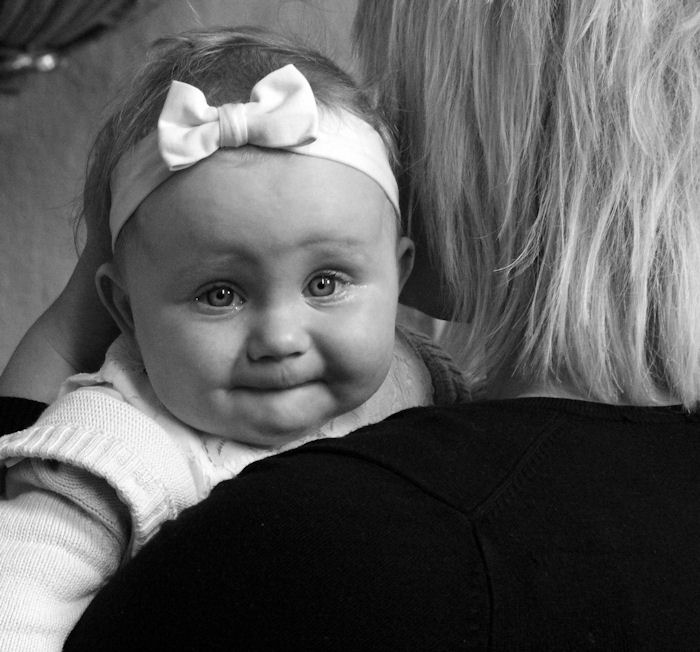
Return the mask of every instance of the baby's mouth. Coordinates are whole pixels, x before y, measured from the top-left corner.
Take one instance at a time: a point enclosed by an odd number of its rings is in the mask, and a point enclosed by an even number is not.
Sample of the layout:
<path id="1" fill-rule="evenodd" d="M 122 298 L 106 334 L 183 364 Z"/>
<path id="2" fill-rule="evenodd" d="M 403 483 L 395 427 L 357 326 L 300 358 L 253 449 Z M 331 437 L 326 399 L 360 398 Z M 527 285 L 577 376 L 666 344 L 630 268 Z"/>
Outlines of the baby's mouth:
<path id="1" fill-rule="evenodd" d="M 235 389 L 253 391 L 282 391 L 301 387 L 318 382 L 318 379 L 295 374 L 283 373 L 266 373 L 253 375 L 242 379 L 235 383 Z"/>
<path id="2" fill-rule="evenodd" d="M 283 391 L 300 388 L 312 384 L 311 382 L 305 382 L 303 383 L 298 383 L 286 384 L 278 383 L 262 384 L 255 386 L 252 385 L 238 386 L 234 389 L 255 392 L 268 392 Z"/>

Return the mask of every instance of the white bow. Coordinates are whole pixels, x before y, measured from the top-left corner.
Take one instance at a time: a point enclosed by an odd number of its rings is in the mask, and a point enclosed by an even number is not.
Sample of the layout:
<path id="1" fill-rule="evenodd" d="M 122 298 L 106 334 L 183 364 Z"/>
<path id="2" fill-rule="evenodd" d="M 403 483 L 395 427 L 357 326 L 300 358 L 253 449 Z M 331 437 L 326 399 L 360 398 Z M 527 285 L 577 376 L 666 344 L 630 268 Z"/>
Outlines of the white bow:
<path id="1" fill-rule="evenodd" d="M 158 139 L 160 153 L 169 170 L 176 171 L 189 167 L 223 147 L 240 147 L 248 144 L 269 148 L 284 148 L 304 145 L 315 141 L 318 136 L 319 115 L 313 92 L 307 80 L 291 63 L 269 74 L 258 82 L 251 91 L 250 102 L 226 104 L 220 107 L 209 106 L 203 93 L 197 87 L 173 80 L 158 122 Z"/>

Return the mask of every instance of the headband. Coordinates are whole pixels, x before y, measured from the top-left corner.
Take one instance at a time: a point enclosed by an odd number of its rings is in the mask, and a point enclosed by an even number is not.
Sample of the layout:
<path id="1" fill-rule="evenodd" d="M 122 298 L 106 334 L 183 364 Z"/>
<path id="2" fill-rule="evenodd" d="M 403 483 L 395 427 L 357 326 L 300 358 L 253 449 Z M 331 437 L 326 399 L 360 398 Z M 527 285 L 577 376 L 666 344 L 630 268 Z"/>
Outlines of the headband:
<path id="1" fill-rule="evenodd" d="M 147 196 L 177 171 L 188 168 L 222 148 L 235 148 L 247 145 L 283 150 L 299 154 L 335 161 L 359 170 L 374 180 L 382 189 L 399 215 L 398 190 L 383 141 L 375 129 L 363 120 L 345 110 L 319 113 L 311 87 L 305 77 L 291 64 L 267 75 L 252 88 L 250 102 L 226 104 L 220 107 L 209 107 L 203 92 L 188 84 L 173 80 L 160 116 L 157 129 L 141 140 L 117 162 L 110 181 L 112 200 L 109 221 L 113 248 L 120 230 Z"/>

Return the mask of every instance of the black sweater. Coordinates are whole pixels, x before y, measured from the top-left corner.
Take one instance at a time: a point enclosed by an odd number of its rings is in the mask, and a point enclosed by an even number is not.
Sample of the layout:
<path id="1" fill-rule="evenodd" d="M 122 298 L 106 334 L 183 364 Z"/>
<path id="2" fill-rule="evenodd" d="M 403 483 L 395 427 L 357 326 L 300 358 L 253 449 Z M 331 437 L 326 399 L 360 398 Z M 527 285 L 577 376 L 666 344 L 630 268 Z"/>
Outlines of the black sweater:
<path id="1" fill-rule="evenodd" d="M 700 650 L 700 421 L 678 409 L 622 408 L 554 399 L 519 399 L 446 408 L 413 409 L 339 440 L 323 440 L 251 465 L 236 479 L 220 484 L 209 498 L 168 525 L 94 600 L 71 636 L 66 649 L 271 650 Z"/>

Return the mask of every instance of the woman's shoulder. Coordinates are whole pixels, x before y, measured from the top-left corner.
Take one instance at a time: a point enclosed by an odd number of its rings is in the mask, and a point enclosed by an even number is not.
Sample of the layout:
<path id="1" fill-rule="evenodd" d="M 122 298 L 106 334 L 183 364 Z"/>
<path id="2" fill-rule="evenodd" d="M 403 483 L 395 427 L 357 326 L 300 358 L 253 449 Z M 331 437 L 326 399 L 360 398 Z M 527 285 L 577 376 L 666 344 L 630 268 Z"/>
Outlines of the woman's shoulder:
<path id="1" fill-rule="evenodd" d="M 339 493 L 351 491 L 360 478 L 364 488 L 371 487 L 371 494 L 386 496 L 409 492 L 420 492 L 454 510 L 468 514 L 510 476 L 520 460 L 547 431 L 552 419 L 549 415 L 528 421 L 519 410 L 510 414 L 503 401 L 497 404 L 467 403 L 444 407 L 418 407 L 399 412 L 378 423 L 360 429 L 342 438 L 317 440 L 293 450 L 249 466 L 241 475 L 242 480 L 249 476 L 276 476 L 275 482 L 290 482 L 290 491 L 301 490 L 326 482 L 330 484 L 325 491 Z"/>
<path id="2" fill-rule="evenodd" d="M 0 396 L 0 435 L 14 432 L 28 427 L 32 425 L 46 408 L 47 404 L 37 401 L 20 397 Z"/>
<path id="3" fill-rule="evenodd" d="M 650 449 L 667 459 L 669 438 L 678 440 L 673 451 L 681 460 L 694 460 L 700 465 L 700 419 L 675 408 L 642 408 L 615 406 L 552 398 L 529 398 L 466 403 L 444 407 L 424 407 L 405 410 L 341 438 L 315 441 L 282 455 L 252 465 L 243 474 L 271 468 L 288 473 L 302 483 L 313 483 L 313 473 L 328 473 L 337 479 L 332 485 L 342 491 L 338 478 L 343 477 L 351 484 L 353 476 L 376 477 L 378 490 L 386 491 L 388 486 L 410 485 L 465 514 L 471 515 L 477 507 L 496 500 L 503 488 L 512 485 L 527 491 L 521 480 L 528 477 L 527 486 L 535 492 L 553 477 L 568 478 L 574 473 L 593 476 L 623 454 L 630 465 L 647 461 Z"/>

